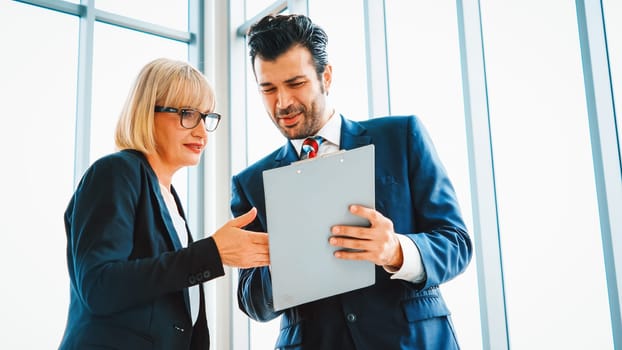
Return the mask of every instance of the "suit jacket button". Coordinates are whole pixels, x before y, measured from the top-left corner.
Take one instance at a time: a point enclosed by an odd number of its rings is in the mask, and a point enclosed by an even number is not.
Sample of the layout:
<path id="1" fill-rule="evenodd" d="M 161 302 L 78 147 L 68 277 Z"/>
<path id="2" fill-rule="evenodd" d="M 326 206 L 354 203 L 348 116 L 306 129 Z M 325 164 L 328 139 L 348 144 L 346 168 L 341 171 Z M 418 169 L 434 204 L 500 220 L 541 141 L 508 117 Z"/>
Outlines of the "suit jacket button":
<path id="1" fill-rule="evenodd" d="M 192 285 L 196 284 L 197 282 L 195 276 L 190 276 L 188 280 L 188 282 Z"/>
<path id="2" fill-rule="evenodd" d="M 346 317 L 349 322 L 356 322 L 357 318 L 357 316 L 355 314 L 351 313 L 349 313 Z"/>
<path id="3" fill-rule="evenodd" d="M 208 280 L 210 278 L 211 274 L 212 273 L 208 270 L 203 272 L 203 277 L 204 281 Z"/>

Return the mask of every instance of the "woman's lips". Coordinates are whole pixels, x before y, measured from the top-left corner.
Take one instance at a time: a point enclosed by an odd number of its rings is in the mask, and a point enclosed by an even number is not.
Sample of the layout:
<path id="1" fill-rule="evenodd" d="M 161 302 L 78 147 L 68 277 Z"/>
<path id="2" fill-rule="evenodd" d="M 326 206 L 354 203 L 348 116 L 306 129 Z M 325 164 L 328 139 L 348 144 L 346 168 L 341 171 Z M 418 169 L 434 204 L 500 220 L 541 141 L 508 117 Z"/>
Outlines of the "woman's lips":
<path id="1" fill-rule="evenodd" d="M 184 144 L 184 146 L 185 146 L 191 150 L 192 152 L 197 153 L 201 153 L 202 149 L 203 149 L 203 145 L 199 144 L 196 144 L 192 143 L 190 144 Z"/>

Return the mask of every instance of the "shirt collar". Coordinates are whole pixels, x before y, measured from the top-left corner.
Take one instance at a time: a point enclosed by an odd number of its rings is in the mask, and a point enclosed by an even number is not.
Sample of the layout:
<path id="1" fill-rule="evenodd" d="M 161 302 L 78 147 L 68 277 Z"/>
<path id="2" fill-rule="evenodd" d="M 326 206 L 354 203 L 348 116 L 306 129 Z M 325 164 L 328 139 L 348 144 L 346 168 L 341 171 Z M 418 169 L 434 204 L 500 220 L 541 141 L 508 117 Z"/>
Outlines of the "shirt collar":
<path id="1" fill-rule="evenodd" d="M 323 142 L 329 142 L 333 144 L 338 148 L 340 147 L 340 141 L 341 123 L 342 123 L 340 115 L 337 111 L 334 111 L 332 115 L 327 122 L 316 134 L 311 136 L 321 136 L 326 140 Z M 298 154 L 300 157 L 300 152 L 304 138 L 302 139 L 289 139 Z"/>

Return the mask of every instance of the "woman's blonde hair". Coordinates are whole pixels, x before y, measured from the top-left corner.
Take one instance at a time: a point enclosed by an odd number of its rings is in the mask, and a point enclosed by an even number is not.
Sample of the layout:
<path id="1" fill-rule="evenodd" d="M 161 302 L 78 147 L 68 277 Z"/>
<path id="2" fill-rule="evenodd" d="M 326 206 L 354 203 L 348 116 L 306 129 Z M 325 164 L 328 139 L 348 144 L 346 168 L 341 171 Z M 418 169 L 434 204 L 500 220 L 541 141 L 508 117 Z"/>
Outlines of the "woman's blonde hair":
<path id="1" fill-rule="evenodd" d="M 156 105 L 161 106 L 179 108 L 185 107 L 197 109 L 204 113 L 213 112 L 215 105 L 214 92 L 206 78 L 200 71 L 188 63 L 164 58 L 158 58 L 144 66 L 137 77 L 123 108 L 117 124 L 115 135 L 115 143 L 118 150 L 129 149 L 134 149 L 147 154 L 155 151 L 156 143 L 154 132 L 154 109 Z"/>

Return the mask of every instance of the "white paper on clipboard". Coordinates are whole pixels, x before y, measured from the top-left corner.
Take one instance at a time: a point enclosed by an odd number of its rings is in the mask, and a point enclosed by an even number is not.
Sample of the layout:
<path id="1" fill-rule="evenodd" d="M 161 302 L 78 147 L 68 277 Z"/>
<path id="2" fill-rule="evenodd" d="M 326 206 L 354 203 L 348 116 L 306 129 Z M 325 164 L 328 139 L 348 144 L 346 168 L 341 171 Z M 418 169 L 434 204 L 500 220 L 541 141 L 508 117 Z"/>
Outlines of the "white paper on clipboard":
<path id="1" fill-rule="evenodd" d="M 358 148 L 330 154 L 263 172 L 267 222 L 271 263 L 271 269 L 274 309 L 279 310 L 375 284 L 375 265 L 368 261 L 357 261 L 337 259 L 332 255 L 337 248 L 328 244 L 331 227 L 338 224 L 361 226 L 369 226 L 369 222 L 350 213 L 348 208 L 352 203 L 375 208 L 374 145 L 369 145 Z"/>

